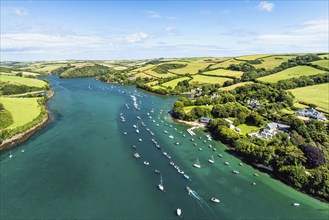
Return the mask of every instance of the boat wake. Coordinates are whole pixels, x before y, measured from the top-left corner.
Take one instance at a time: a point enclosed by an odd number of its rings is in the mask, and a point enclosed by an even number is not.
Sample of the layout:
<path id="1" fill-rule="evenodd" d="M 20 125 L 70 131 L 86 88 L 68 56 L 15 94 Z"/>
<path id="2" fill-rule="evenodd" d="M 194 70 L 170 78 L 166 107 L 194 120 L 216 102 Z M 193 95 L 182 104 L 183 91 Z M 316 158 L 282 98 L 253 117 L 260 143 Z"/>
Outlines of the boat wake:
<path id="1" fill-rule="evenodd" d="M 212 209 L 207 203 L 196 191 L 192 190 L 190 190 L 188 194 L 189 195 L 193 197 L 196 201 L 200 207 L 204 212 L 208 214 L 215 215 L 215 214 Z"/>

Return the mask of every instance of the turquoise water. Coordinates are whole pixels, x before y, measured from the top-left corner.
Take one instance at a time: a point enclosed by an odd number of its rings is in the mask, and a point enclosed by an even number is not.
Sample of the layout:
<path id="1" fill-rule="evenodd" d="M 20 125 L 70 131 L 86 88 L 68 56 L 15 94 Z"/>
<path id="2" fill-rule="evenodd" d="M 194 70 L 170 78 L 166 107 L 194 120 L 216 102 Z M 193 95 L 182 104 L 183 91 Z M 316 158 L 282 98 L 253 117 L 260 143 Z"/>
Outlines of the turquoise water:
<path id="1" fill-rule="evenodd" d="M 241 161 L 225 152 L 225 146 L 205 138 L 205 133 L 198 130 L 194 143 L 186 131 L 188 127 L 174 123 L 167 114 L 176 98 L 151 95 L 133 88 L 106 84 L 90 79 L 60 79 L 51 76 L 49 79 L 56 94 L 48 104 L 54 120 L 44 129 L 33 136 L 27 141 L 12 149 L 13 158 L 8 158 L 9 152 L 1 152 L 0 158 L 1 178 L 1 219 L 177 219 L 175 212 L 177 208 L 181 208 L 184 219 L 328 219 L 328 205 L 296 191 L 247 165 L 239 166 Z M 173 160 L 193 181 L 188 181 L 168 163 Z M 157 187 L 160 182 L 160 175 L 155 173 L 155 169 L 161 170 L 165 192 L 160 191 Z M 136 95 L 141 110 L 137 111 L 133 106 L 132 94 Z M 192 166 L 198 157 L 202 169 L 197 169 Z M 216 197 L 222 201 L 217 204 L 210 202 L 210 197 Z M 151 140 L 153 138 L 160 144 L 161 150 L 155 147 Z M 215 163 L 211 164 L 206 161 L 214 154 Z M 163 150 L 172 156 L 171 161 L 163 155 Z M 186 185 L 195 191 L 191 194 L 187 194 Z M 137 159 L 132 156 L 137 151 L 142 158 Z M 138 126 L 140 133 L 135 133 L 134 124 Z M 126 122 L 121 122 L 120 113 L 125 117 Z M 214 151 L 208 147 L 209 143 L 218 150 Z M 144 160 L 149 161 L 150 167 L 143 164 Z M 291 205 L 296 202 L 300 203 L 299 208 Z M 153 137 L 145 128 L 149 129 L 154 133 Z M 232 170 L 238 170 L 240 174 L 233 174 Z M 136 117 L 140 116 L 146 127 Z M 217 157 L 218 153 L 222 154 L 223 158 Z M 131 147 L 136 144 L 137 150 Z M 130 105 L 128 110 L 124 104 Z M 173 140 L 167 137 L 173 135 Z M 229 162 L 229 167 L 223 164 Z M 253 176 L 257 172 L 259 177 Z"/>

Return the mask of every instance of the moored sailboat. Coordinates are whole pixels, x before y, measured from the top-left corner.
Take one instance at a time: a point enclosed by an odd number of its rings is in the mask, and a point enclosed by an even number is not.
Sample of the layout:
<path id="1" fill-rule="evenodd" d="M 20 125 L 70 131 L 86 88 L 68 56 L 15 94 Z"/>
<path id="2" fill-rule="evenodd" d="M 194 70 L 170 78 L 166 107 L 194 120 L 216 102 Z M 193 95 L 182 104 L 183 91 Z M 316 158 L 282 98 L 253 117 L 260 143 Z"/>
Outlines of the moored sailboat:
<path id="1" fill-rule="evenodd" d="M 193 166 L 197 168 L 201 168 L 201 165 L 198 159 L 198 157 L 196 161 L 193 165 Z"/>

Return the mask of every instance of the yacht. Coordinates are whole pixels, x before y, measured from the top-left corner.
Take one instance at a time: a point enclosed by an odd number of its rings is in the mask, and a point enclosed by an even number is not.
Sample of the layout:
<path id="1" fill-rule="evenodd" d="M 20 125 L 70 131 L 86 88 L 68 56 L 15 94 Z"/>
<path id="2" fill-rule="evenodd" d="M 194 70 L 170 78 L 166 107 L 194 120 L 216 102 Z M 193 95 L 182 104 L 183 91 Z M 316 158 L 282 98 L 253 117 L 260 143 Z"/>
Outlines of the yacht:
<path id="1" fill-rule="evenodd" d="M 161 191 L 164 191 L 164 188 L 162 184 L 159 184 L 158 187 Z"/>
<path id="2" fill-rule="evenodd" d="M 144 161 L 143 163 L 148 166 L 149 166 L 149 162 L 148 161 Z"/>
<path id="3" fill-rule="evenodd" d="M 140 158 L 140 155 L 137 153 L 135 153 L 134 156 L 136 158 Z"/>

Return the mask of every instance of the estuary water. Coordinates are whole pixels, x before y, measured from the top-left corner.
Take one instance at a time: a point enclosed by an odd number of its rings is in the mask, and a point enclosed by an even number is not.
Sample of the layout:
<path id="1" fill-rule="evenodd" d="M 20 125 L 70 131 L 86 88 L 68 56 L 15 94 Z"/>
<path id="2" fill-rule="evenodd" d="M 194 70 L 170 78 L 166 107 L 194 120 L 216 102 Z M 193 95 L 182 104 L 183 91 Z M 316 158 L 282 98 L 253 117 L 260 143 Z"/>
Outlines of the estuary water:
<path id="1" fill-rule="evenodd" d="M 299 192 L 245 164 L 239 165 L 242 161 L 227 153 L 224 145 L 207 139 L 204 132 L 200 130 L 194 130 L 197 134 L 194 138 L 185 131 L 190 127 L 173 122 L 168 114 L 175 97 L 158 96 L 143 92 L 134 88 L 108 84 L 90 79 L 60 79 L 56 77 L 49 77 L 55 95 L 48 104 L 53 118 L 52 122 L 25 142 L 17 146 L 11 150 L 13 157 L 9 159 L 9 151 L 1 152 L 0 158 L 1 194 L 0 219 L 177 219 L 176 209 L 181 208 L 184 219 L 328 219 L 329 213 L 328 205 Z M 170 164 L 172 160 L 192 180 L 189 181 Z M 201 169 L 192 167 L 197 158 L 201 164 Z M 132 95 L 136 97 L 139 111 L 134 107 Z M 165 192 L 158 189 L 161 177 Z M 219 198 L 220 203 L 214 203 L 209 200 L 213 197 Z M 207 162 L 213 154 L 214 164 Z M 194 192 L 188 193 L 185 186 L 190 187 Z M 151 141 L 152 137 L 159 145 L 160 149 Z M 137 151 L 140 156 L 138 159 L 133 156 Z M 149 161 L 149 166 L 144 165 L 143 161 Z M 235 175 L 232 170 L 236 170 L 240 173 Z M 161 170 L 161 175 L 153 171 Z M 297 202 L 301 206 L 292 206 Z M 163 154 L 171 155 L 171 159 Z M 259 173 L 258 178 L 253 173 Z M 133 126 L 137 127 L 139 134 Z"/>

